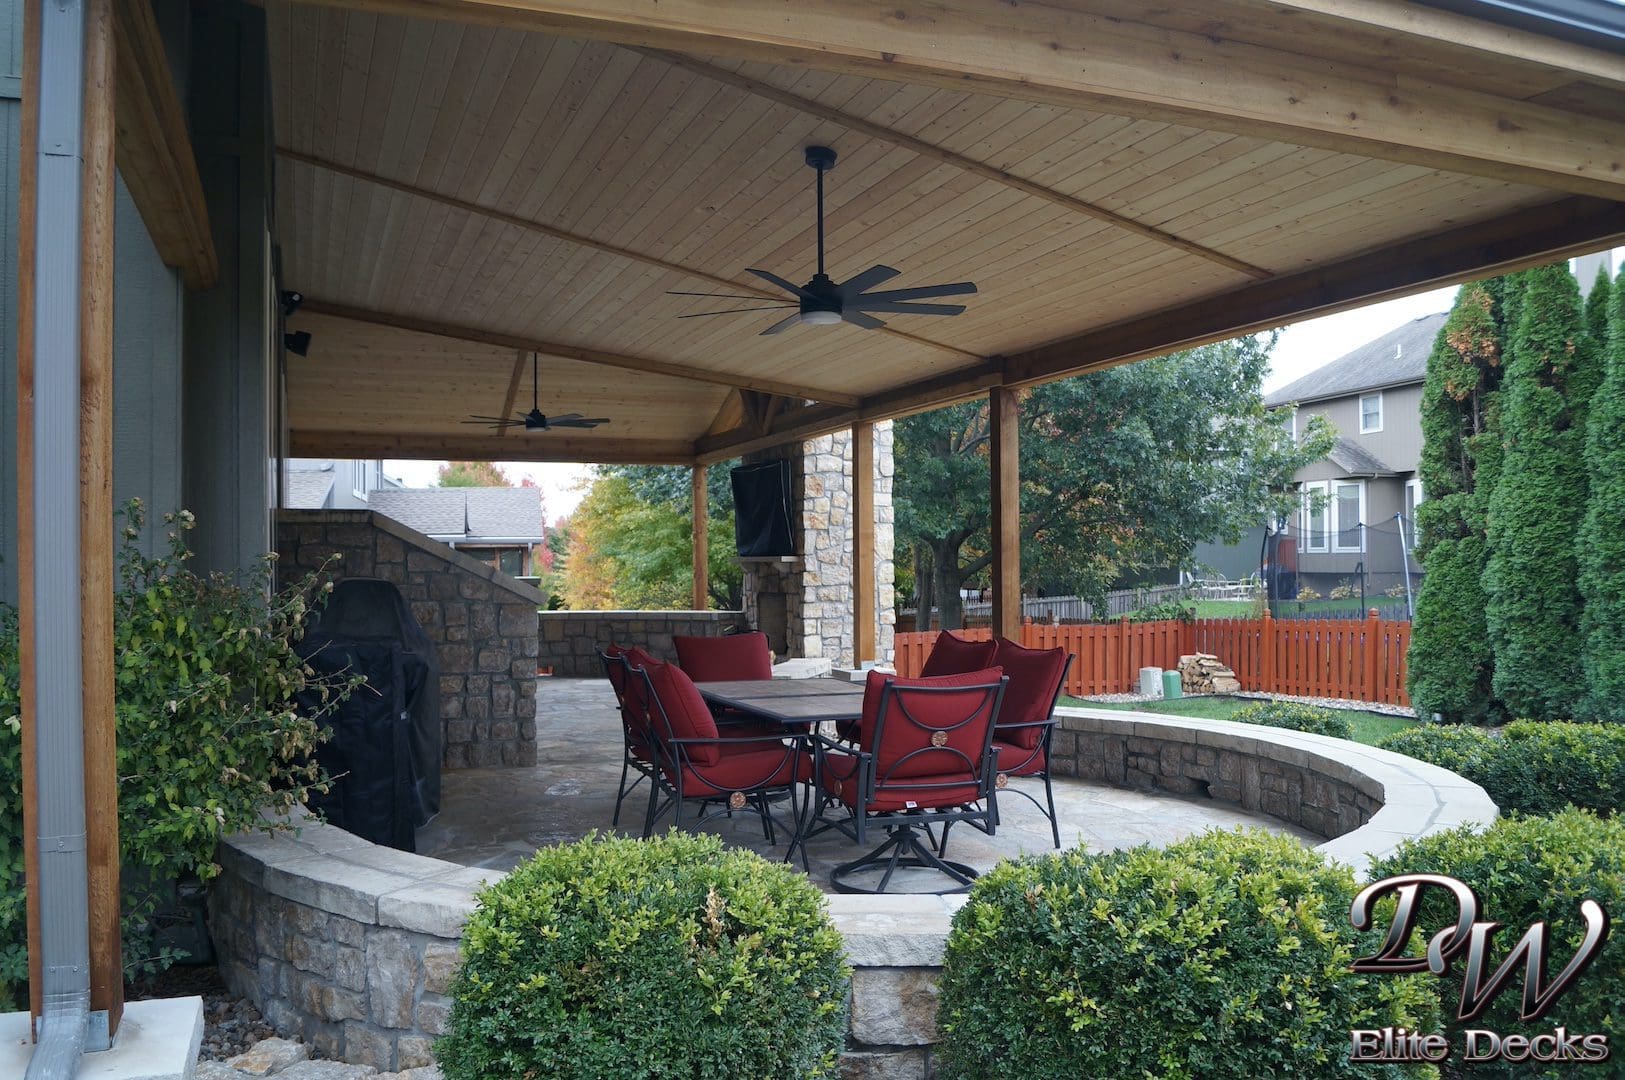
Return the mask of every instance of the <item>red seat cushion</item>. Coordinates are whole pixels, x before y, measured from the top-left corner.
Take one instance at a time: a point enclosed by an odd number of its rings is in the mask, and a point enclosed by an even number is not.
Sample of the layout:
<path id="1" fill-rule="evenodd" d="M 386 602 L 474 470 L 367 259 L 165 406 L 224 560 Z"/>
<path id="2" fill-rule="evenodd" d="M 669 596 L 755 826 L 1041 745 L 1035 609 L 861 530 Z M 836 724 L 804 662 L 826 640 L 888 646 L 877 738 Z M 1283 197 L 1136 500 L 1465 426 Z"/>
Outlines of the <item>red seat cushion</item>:
<path id="1" fill-rule="evenodd" d="M 870 671 L 866 684 L 859 738 L 859 748 L 876 754 L 877 780 L 882 783 L 910 777 L 952 773 L 964 776 L 978 763 L 991 714 L 987 690 L 979 689 L 998 682 L 1002 673 L 997 667 L 938 677 L 903 678 Z M 882 700 L 889 685 L 892 689 L 880 745 L 876 744 Z M 908 693 L 912 689 L 936 689 L 966 687 L 964 694 Z M 946 735 L 946 743 L 938 747 L 930 741 L 938 729 Z M 975 722 L 960 724 L 977 711 L 979 706 L 987 706 Z"/>
<path id="2" fill-rule="evenodd" d="M 1000 637 L 996 642 L 995 661 L 1009 678 L 999 715 L 997 738 L 1030 749 L 1039 745 L 1044 729 L 1038 726 L 1006 728 L 1002 725 L 1040 722 L 1049 718 L 1068 661 L 1065 648 L 1030 649 Z"/>
<path id="3" fill-rule="evenodd" d="M 761 788 L 783 786 L 808 778 L 810 771 L 803 754 L 763 742 L 723 746 L 714 763 L 704 764 L 694 761 L 683 773 L 683 793 L 685 798 L 729 794 L 736 791 L 750 791 Z"/>
<path id="4" fill-rule="evenodd" d="M 671 726 L 671 737 L 678 739 L 717 740 L 718 731 L 709 708 L 689 676 L 673 664 L 658 663 L 646 668 L 657 700 Z M 720 750 L 717 744 L 698 743 L 686 746 L 687 758 L 696 765 L 714 765 L 719 760 Z"/>
<path id="5" fill-rule="evenodd" d="M 772 675 L 771 653 L 765 633 L 754 632 L 714 637 L 692 636 L 674 636 L 673 641 L 679 664 L 693 681 L 700 682 L 770 679 Z"/>
<path id="6" fill-rule="evenodd" d="M 932 677 L 978 671 L 988 668 L 994 663 L 995 644 L 992 640 L 978 641 L 968 641 L 945 630 L 940 632 L 921 671 L 921 677 Z"/>
<path id="7" fill-rule="evenodd" d="M 997 772 L 1013 776 L 1025 776 L 1043 773 L 1047 764 L 1045 752 L 1039 747 L 1023 747 L 996 738 L 991 745 L 997 756 Z"/>
<path id="8" fill-rule="evenodd" d="M 958 806 L 976 801 L 980 796 L 978 784 L 964 782 L 964 772 L 950 774 L 913 776 L 904 781 L 877 787 L 874 800 L 866 805 L 867 810 L 879 812 Z M 860 795 L 857 773 L 858 759 L 856 755 L 830 751 L 824 753 L 823 788 L 831 795 L 841 800 L 844 805 L 856 809 Z"/>

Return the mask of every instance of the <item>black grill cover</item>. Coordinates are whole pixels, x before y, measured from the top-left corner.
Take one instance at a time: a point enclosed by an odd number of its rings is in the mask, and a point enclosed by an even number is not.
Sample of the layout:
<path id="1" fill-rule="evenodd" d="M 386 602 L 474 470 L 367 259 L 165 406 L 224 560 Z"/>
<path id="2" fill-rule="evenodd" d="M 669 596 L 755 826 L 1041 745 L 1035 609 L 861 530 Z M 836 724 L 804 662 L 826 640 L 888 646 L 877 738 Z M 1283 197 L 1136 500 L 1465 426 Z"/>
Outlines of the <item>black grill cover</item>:
<path id="1" fill-rule="evenodd" d="M 340 581 L 297 650 L 318 673 L 326 675 L 361 674 L 368 680 L 324 720 L 332 735 L 318 750 L 317 758 L 330 776 L 338 777 L 327 795 L 313 796 L 310 803 L 334 825 L 376 843 L 410 851 L 415 849 L 414 832 L 439 812 L 441 748 L 438 666 L 432 644 L 393 583 L 375 579 L 355 578 Z M 321 706 L 317 694 L 305 693 L 299 704 L 312 713 Z"/>

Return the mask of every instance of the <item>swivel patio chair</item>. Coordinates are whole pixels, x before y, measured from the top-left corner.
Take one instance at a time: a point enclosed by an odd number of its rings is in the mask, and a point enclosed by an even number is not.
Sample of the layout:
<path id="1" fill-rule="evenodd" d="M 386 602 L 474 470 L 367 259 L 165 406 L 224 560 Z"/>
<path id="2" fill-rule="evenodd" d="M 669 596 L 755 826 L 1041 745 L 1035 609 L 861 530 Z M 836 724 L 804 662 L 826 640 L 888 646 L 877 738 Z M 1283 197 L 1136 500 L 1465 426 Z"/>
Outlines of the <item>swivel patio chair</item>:
<path id="1" fill-rule="evenodd" d="M 1018 794 L 1032 802 L 1049 819 L 1055 848 L 1061 847 L 1050 769 L 1051 746 L 1057 722 L 1052 714 L 1074 657 L 1063 648 L 1030 649 L 1003 638 L 996 639 L 995 663 L 1003 669 L 1009 680 L 1000 716 L 993 735 L 997 767 L 993 797 L 993 826 L 1000 822 L 1000 799 L 1007 794 Z M 1010 777 L 1038 778 L 1044 783 L 1045 804 L 1040 804 L 1032 793 L 1007 786 Z"/>
<path id="2" fill-rule="evenodd" d="M 830 881 L 838 892 L 885 893 L 899 867 L 932 870 L 946 876 L 953 885 L 943 892 L 964 892 L 978 874 L 970 865 L 946 861 L 920 835 L 939 823 L 945 830 L 958 820 L 976 824 L 991 833 L 995 759 L 990 744 L 1007 682 L 997 667 L 949 676 L 907 679 L 872 672 L 868 679 L 857 750 L 822 735 L 813 736 L 815 790 L 786 859 L 800 846 L 805 866 L 807 840 L 832 828 L 864 845 L 871 829 L 884 829 L 888 839 L 863 857 L 836 867 Z M 880 881 L 871 887 L 857 882 L 857 876 L 880 868 Z M 826 817 L 824 813 L 839 805 L 847 816 Z"/>
<path id="3" fill-rule="evenodd" d="M 933 677 L 985 670 L 996 663 L 994 658 L 996 643 L 992 640 L 968 640 L 943 629 L 939 634 L 921 670 L 920 677 Z"/>
<path id="4" fill-rule="evenodd" d="M 700 815 L 689 824 L 697 826 L 714 817 L 753 807 L 761 818 L 764 835 L 770 845 L 778 842 L 769 800 L 788 797 L 792 821 L 800 816 L 796 788 L 810 773 L 803 750 L 805 736 L 788 733 L 753 735 L 720 733 L 707 705 L 688 675 L 675 665 L 655 662 L 631 669 L 631 683 L 640 684 L 648 702 L 656 765 L 642 836 L 650 837 L 656 821 L 670 810 L 674 827 L 684 828 L 684 805 L 696 804 Z"/>

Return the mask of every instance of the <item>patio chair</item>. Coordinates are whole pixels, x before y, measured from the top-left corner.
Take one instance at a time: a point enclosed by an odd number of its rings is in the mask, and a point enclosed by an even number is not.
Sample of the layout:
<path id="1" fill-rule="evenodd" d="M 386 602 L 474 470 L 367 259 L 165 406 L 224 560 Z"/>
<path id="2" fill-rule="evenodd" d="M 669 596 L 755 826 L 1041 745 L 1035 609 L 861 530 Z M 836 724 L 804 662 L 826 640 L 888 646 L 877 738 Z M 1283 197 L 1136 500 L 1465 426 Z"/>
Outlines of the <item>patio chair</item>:
<path id="1" fill-rule="evenodd" d="M 768 844 L 777 843 L 774 820 L 768 806 L 770 799 L 789 796 L 792 821 L 798 817 L 797 786 L 811 774 L 803 750 L 805 736 L 786 732 L 758 735 L 719 732 L 708 706 L 687 674 L 675 665 L 656 662 L 632 668 L 630 677 L 647 699 L 656 764 L 643 833 L 648 839 L 658 819 L 670 809 L 675 827 L 683 828 L 684 805 L 698 804 L 700 814 L 691 824 L 699 825 L 715 816 L 753 807 L 760 816 Z"/>
<path id="2" fill-rule="evenodd" d="M 985 670 L 994 664 L 995 642 L 991 640 L 981 641 L 970 641 L 943 629 L 939 634 L 921 670 L 920 677 L 933 677 Z"/>
<path id="3" fill-rule="evenodd" d="M 929 869 L 946 876 L 954 886 L 941 891 L 964 892 L 978 873 L 968 865 L 947 861 L 919 833 L 939 823 L 946 829 L 957 820 L 992 828 L 992 798 L 995 759 L 990 744 L 1007 681 L 997 667 L 956 675 L 908 679 L 872 672 L 868 679 L 857 750 L 822 735 L 812 736 L 815 790 L 786 859 L 800 846 L 805 866 L 807 840 L 833 828 L 863 846 L 871 829 L 884 829 L 888 839 L 862 857 L 834 868 L 831 884 L 839 892 L 884 893 L 898 868 Z M 870 888 L 855 880 L 856 876 L 883 867 L 879 882 Z M 827 819 L 824 813 L 839 804 L 846 816 Z"/>
<path id="4" fill-rule="evenodd" d="M 772 656 L 766 634 L 758 632 L 709 637 L 674 635 L 672 639 L 680 668 L 694 683 L 745 680 L 766 680 L 772 678 Z M 712 713 L 724 734 L 732 733 L 748 737 L 776 734 L 777 729 L 763 724 L 755 717 L 723 706 L 711 706 Z"/>
<path id="5" fill-rule="evenodd" d="M 993 825 L 1000 823 L 1000 796 L 1015 793 L 1034 803 L 1049 819 L 1055 848 L 1061 847 L 1050 769 L 1051 746 L 1057 722 L 1052 714 L 1074 657 L 1063 648 L 1030 649 L 1004 638 L 997 638 L 994 662 L 1004 670 L 1009 681 L 993 740 L 997 764 L 993 802 Z M 1041 805 L 1032 793 L 1007 786 L 1010 777 L 1040 778 L 1044 785 L 1045 803 Z"/>
<path id="6" fill-rule="evenodd" d="M 639 659 L 646 657 L 640 650 L 628 650 L 612 643 L 598 653 L 607 678 L 615 693 L 623 734 L 623 765 L 612 825 L 617 828 L 623 801 L 645 778 L 653 780 L 657 771 L 656 758 L 649 721 L 648 696 L 642 681 L 632 679 L 631 655 L 636 652 L 641 654 Z"/>

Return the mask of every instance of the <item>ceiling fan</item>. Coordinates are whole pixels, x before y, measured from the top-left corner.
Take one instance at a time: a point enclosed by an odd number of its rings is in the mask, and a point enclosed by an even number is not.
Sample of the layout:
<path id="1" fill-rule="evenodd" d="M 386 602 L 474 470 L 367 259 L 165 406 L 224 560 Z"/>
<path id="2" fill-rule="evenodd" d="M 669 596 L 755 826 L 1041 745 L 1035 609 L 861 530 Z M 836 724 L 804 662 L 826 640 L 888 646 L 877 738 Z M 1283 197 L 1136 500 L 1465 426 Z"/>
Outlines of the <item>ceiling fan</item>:
<path id="1" fill-rule="evenodd" d="M 533 408 L 527 413 L 515 414 L 514 418 L 474 415 L 461 423 L 483 425 L 499 431 L 512 427 L 522 427 L 527 432 L 542 432 L 557 428 L 579 428 L 590 429 L 609 422 L 608 418 L 585 418 L 579 412 L 549 417 L 541 412 L 539 406 L 539 353 L 533 352 L 532 358 L 533 392 Z"/>
<path id="2" fill-rule="evenodd" d="M 962 304 L 909 303 L 928 298 L 975 294 L 975 283 L 965 282 L 872 292 L 867 291 L 901 274 L 899 270 L 878 264 L 839 284 L 825 274 L 823 174 L 833 168 L 837 157 L 835 150 L 821 146 L 805 147 L 805 163 L 817 172 L 817 272 L 805 286 L 799 286 L 773 273 L 758 268 L 747 268 L 751 273 L 790 293 L 796 300 L 753 307 L 678 316 L 685 318 L 794 307 L 798 310 L 761 332 L 763 336 L 777 334 L 797 324 L 829 325 L 844 321 L 869 330 L 886 325 L 871 313 L 896 314 L 956 315 L 966 310 Z M 672 295 L 763 301 L 759 296 L 673 291 Z"/>

